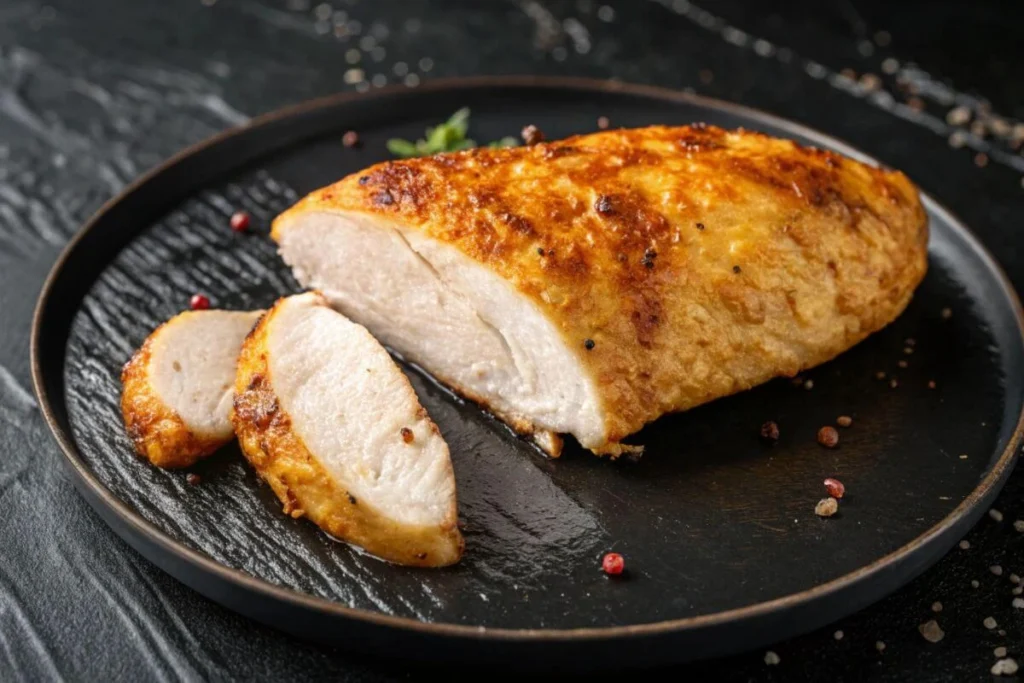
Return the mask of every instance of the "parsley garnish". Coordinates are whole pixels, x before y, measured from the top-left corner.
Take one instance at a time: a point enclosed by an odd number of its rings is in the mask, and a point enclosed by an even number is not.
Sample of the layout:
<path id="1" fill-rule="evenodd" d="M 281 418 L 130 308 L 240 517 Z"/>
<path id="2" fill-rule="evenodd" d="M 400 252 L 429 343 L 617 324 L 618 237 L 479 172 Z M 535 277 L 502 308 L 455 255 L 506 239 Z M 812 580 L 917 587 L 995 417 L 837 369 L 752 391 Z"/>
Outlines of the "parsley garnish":
<path id="1" fill-rule="evenodd" d="M 427 129 L 425 137 L 414 142 L 402 139 L 394 138 L 387 141 L 387 149 L 398 157 L 408 158 L 431 155 L 437 153 L 459 151 L 473 148 L 478 145 L 474 140 L 466 137 L 468 131 L 470 111 L 468 108 L 462 108 L 454 113 L 446 122 Z M 490 143 L 488 148 L 515 147 L 519 142 L 513 137 L 505 137 Z"/>

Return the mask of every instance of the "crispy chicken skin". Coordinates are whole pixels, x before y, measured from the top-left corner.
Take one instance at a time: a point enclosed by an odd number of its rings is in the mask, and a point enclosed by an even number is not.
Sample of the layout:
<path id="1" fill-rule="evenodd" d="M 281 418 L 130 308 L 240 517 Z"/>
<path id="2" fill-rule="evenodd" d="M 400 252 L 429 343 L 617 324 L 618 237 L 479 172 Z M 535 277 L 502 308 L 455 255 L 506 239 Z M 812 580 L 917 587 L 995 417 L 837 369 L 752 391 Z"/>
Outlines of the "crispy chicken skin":
<path id="1" fill-rule="evenodd" d="M 243 345 L 238 364 L 232 421 L 245 457 L 282 502 L 284 513 L 296 518 L 305 516 L 333 536 L 389 561 L 408 566 L 435 567 L 457 563 L 465 545 L 458 529 L 454 477 L 447 448 L 438 430 L 420 406 L 411 385 L 382 347 L 364 330 L 331 309 L 318 293 L 308 293 L 281 299 L 258 323 Z"/>
<path id="2" fill-rule="evenodd" d="M 825 362 L 891 322 L 904 310 L 926 271 L 927 218 L 914 185 L 901 173 L 871 167 L 839 155 L 756 133 L 697 125 L 609 131 L 513 149 L 485 149 L 379 164 L 311 194 L 276 220 L 272 236 L 281 243 L 307 214 L 322 212 L 365 217 L 447 245 L 506 281 L 548 318 L 583 370 L 580 380 L 593 385 L 602 419 L 600 434 L 579 439 L 591 451 L 616 455 L 622 451 L 621 440 L 663 414 L 686 409 Z"/>

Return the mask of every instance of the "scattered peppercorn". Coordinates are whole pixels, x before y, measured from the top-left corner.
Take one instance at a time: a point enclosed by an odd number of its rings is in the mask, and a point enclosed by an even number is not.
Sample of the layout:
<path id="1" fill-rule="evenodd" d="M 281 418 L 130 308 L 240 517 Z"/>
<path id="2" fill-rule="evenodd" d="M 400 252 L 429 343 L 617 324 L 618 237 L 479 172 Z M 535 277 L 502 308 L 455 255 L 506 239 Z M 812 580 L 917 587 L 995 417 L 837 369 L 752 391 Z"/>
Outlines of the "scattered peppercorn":
<path id="1" fill-rule="evenodd" d="M 705 225 L 700 222 L 696 222 L 695 226 L 699 231 L 703 231 L 705 229 Z"/>
<path id="2" fill-rule="evenodd" d="M 593 339 L 584 339 L 584 345 L 587 350 L 591 350 L 595 347 L 595 343 Z"/>
<path id="3" fill-rule="evenodd" d="M 357 504 L 357 500 L 355 496 L 351 493 L 347 493 L 347 494 L 350 504 L 355 505 Z"/>
<path id="4" fill-rule="evenodd" d="M 197 293 L 192 296 L 190 300 L 190 308 L 193 310 L 207 310 L 210 306 L 210 301 L 208 297 L 202 294 Z"/>
<path id="5" fill-rule="evenodd" d="M 761 426 L 760 433 L 760 438 L 767 443 L 772 444 L 777 443 L 780 437 L 780 432 L 777 423 L 773 421 L 767 421 Z"/>
<path id="6" fill-rule="evenodd" d="M 597 125 L 599 129 L 604 130 L 608 128 L 610 124 L 610 122 L 608 118 L 604 116 L 600 116 L 597 120 Z"/>
<path id="7" fill-rule="evenodd" d="M 342 141 L 344 147 L 351 148 L 359 146 L 360 140 L 358 133 L 352 130 L 350 130 L 343 134 Z"/>
<path id="8" fill-rule="evenodd" d="M 834 516 L 838 511 L 838 503 L 836 499 L 831 497 L 828 497 L 820 500 L 815 507 L 814 511 L 817 516 L 827 518 Z"/>
<path id="9" fill-rule="evenodd" d="M 407 427 L 403 427 L 400 432 L 403 440 L 406 444 L 412 443 L 414 440 L 414 434 L 412 430 Z"/>
<path id="10" fill-rule="evenodd" d="M 190 485 L 196 485 L 200 484 L 202 480 L 200 475 L 193 473 L 189 473 L 186 477 L 186 482 Z"/>
<path id="11" fill-rule="evenodd" d="M 545 252 L 543 248 L 542 247 L 538 247 L 537 249 L 537 253 L 541 256 L 545 256 Z"/>
<path id="12" fill-rule="evenodd" d="M 602 559 L 602 569 L 608 576 L 617 576 L 622 574 L 625 568 L 624 557 L 618 553 L 611 552 L 604 555 Z"/>
<path id="13" fill-rule="evenodd" d="M 521 137 L 527 145 L 532 145 L 544 141 L 545 137 L 542 131 L 535 125 L 531 124 L 523 128 L 521 132 Z"/>
<path id="14" fill-rule="evenodd" d="M 649 269 L 653 269 L 655 264 L 655 259 L 657 256 L 656 250 L 652 248 L 649 248 L 645 250 L 643 258 L 641 260 L 642 265 Z"/>
<path id="15" fill-rule="evenodd" d="M 836 421 L 838 426 L 846 428 L 851 426 L 853 422 L 852 417 L 845 415 L 840 415 Z"/>
<path id="16" fill-rule="evenodd" d="M 843 483 L 837 479 L 829 477 L 825 479 L 823 483 L 826 490 L 830 496 L 838 500 L 843 498 L 845 494 L 845 487 Z"/>
<path id="17" fill-rule="evenodd" d="M 596 212 L 603 215 L 607 215 L 613 212 L 611 201 L 607 195 L 601 194 L 595 202 L 594 208 Z"/>
<path id="18" fill-rule="evenodd" d="M 820 428 L 817 434 L 817 439 L 818 443 L 827 448 L 834 448 L 838 445 L 839 439 L 839 435 L 837 431 L 834 427 L 826 425 Z"/>
<path id="19" fill-rule="evenodd" d="M 249 214 L 243 211 L 240 211 L 233 214 L 230 218 L 230 227 L 236 232 L 245 232 L 249 228 L 250 222 L 250 218 Z"/>
<path id="20" fill-rule="evenodd" d="M 735 274 L 739 274 L 741 271 L 741 267 L 738 265 L 733 265 L 732 270 Z"/>

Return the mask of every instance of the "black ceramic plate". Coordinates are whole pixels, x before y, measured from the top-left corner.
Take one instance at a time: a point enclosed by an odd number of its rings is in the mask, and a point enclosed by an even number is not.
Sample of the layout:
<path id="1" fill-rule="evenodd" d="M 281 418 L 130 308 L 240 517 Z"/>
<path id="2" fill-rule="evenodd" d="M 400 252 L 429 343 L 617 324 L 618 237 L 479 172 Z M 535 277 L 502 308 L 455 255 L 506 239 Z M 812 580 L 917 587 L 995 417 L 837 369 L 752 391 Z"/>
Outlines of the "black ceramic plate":
<path id="1" fill-rule="evenodd" d="M 192 292 L 207 292 L 219 308 L 260 308 L 297 288 L 266 235 L 270 219 L 304 193 L 387 157 L 384 141 L 393 136 L 414 138 L 461 106 L 473 108 L 471 135 L 483 141 L 514 134 L 534 122 L 552 138 L 594 130 L 599 115 L 622 127 L 704 121 L 727 127 L 746 127 L 866 158 L 831 138 L 749 109 L 668 91 L 592 82 L 513 78 L 434 83 L 430 86 L 328 98 L 267 116 L 189 150 L 140 180 L 101 210 L 61 257 L 41 294 L 32 341 L 36 390 L 80 491 L 113 528 L 152 561 L 205 595 L 246 615 L 300 635 L 391 655 L 454 659 L 499 659 L 529 666 L 577 668 L 681 660 L 752 648 L 825 624 L 880 598 L 917 575 L 955 544 L 992 501 L 1011 467 L 1020 432 L 1024 354 L 1019 303 L 998 267 L 966 229 L 932 199 L 924 198 L 931 220 L 930 273 L 901 319 L 836 360 L 806 374 L 814 389 L 783 380 L 656 422 L 634 439 L 648 447 L 640 463 L 608 462 L 570 448 L 560 460 L 548 460 L 473 405 L 464 404 L 410 369 L 414 387 L 451 446 L 468 549 L 461 564 L 442 571 L 392 567 L 331 540 L 306 521 L 288 519 L 232 446 L 195 468 L 203 483 L 190 487 L 183 473 L 158 471 L 133 456 L 119 416 L 119 369 L 154 326 L 186 307 Z M 827 475 L 844 480 L 848 492 L 838 516 L 824 521 L 812 513 Z M 817 429 L 844 414 L 854 417 L 836 450 L 825 450 L 814 441 Z M 624 554 L 629 578 L 609 581 L 599 570 L 601 555 L 611 549 Z M 772 449 L 758 442 L 759 425 L 770 418 L 781 425 L 782 440 Z M 254 216 L 252 234 L 233 234 L 227 219 L 237 209 Z M 340 136 L 349 128 L 359 131 L 363 146 L 346 150 Z"/>

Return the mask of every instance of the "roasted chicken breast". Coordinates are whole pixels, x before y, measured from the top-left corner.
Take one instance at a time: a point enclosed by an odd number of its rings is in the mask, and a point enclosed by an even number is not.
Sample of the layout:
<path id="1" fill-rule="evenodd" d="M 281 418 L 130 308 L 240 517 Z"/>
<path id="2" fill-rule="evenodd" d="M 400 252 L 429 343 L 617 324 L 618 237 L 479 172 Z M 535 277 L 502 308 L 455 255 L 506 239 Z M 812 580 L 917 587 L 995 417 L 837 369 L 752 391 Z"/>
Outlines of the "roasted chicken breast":
<path id="1" fill-rule="evenodd" d="M 239 360 L 232 420 L 245 456 L 280 499 L 285 513 L 295 517 L 305 516 L 332 535 L 395 563 L 418 566 L 444 566 L 458 561 L 464 546 L 457 524 L 455 481 L 447 444 L 418 401 L 410 383 L 386 351 L 364 328 L 330 308 L 326 300 L 315 292 L 280 299 L 245 340 Z"/>
<path id="2" fill-rule="evenodd" d="M 121 404 L 124 422 L 137 451 L 155 465 L 168 468 L 187 467 L 235 438 L 230 416 L 237 357 L 243 340 L 258 318 L 261 312 L 238 312 L 218 310 L 183 312 L 157 328 L 125 366 L 122 375 L 123 390 Z"/>
<path id="3" fill-rule="evenodd" d="M 335 307 L 464 396 L 479 401 L 518 430 L 540 434 L 550 450 L 557 451 L 557 434 L 568 433 L 596 453 L 618 454 L 626 448 L 620 441 L 664 413 L 682 410 L 827 361 L 898 317 L 926 272 L 927 220 L 915 187 L 902 173 L 874 168 L 842 156 L 756 133 L 696 125 L 609 131 L 513 149 L 485 149 L 379 164 L 313 193 L 276 219 L 272 234 L 301 283 L 322 290 Z"/>

